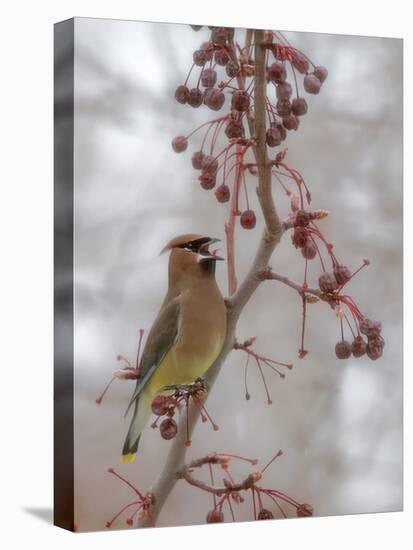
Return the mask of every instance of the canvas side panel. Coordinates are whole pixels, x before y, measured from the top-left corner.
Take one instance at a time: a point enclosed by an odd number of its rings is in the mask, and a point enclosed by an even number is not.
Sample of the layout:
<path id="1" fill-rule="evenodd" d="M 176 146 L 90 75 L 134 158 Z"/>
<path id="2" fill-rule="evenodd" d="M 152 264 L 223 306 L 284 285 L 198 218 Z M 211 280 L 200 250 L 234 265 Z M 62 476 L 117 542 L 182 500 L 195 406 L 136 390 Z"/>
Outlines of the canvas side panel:
<path id="1" fill-rule="evenodd" d="M 73 403 L 73 222 L 73 151 L 74 125 L 74 19 L 55 24 L 54 29 L 54 272 L 55 276 L 54 281 L 54 524 L 65 529 L 74 530 L 74 464 Z"/>

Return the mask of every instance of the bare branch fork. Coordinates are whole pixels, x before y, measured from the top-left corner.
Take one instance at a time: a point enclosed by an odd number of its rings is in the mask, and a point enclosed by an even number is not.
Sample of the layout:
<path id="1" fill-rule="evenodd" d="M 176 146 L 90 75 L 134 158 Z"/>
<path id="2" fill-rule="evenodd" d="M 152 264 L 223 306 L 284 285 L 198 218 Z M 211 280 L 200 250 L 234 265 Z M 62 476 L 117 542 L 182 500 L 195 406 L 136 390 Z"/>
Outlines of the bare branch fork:
<path id="1" fill-rule="evenodd" d="M 248 119 L 250 127 L 256 140 L 256 144 L 253 149 L 258 170 L 258 179 L 257 194 L 265 222 L 265 228 L 259 243 L 258 248 L 248 273 L 234 294 L 227 299 L 227 333 L 223 348 L 218 358 L 208 372 L 206 379 L 210 392 L 216 379 L 227 356 L 234 347 L 236 326 L 243 309 L 261 282 L 265 279 L 262 275 L 269 263 L 272 253 L 282 237 L 284 229 L 274 203 L 271 186 L 271 165 L 268 161 L 266 143 L 266 83 L 265 50 L 263 46 L 264 30 L 250 30 L 249 35 L 254 35 L 255 71 L 254 106 L 254 120 Z M 185 426 L 186 418 L 181 418 L 178 433 L 172 444 L 163 469 L 152 487 L 151 492 L 154 496 L 154 503 L 151 516 L 151 521 L 144 517 L 138 523 L 139 527 L 152 525 L 157 519 L 170 493 L 184 468 L 184 461 L 187 448 L 184 444 L 186 433 Z M 188 420 L 189 436 L 193 432 L 200 415 L 199 410 L 195 407 L 191 407 Z"/>

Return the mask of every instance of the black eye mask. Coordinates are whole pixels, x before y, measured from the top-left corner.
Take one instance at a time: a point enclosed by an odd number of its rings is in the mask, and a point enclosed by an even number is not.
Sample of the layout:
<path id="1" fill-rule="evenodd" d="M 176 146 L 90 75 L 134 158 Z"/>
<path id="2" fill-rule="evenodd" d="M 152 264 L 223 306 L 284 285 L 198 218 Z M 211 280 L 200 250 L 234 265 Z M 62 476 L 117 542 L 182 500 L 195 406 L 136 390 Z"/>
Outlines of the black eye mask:
<path id="1" fill-rule="evenodd" d="M 178 248 L 181 248 L 189 250 L 193 252 L 197 253 L 200 251 L 201 247 L 210 243 L 211 239 L 207 237 L 203 237 L 205 238 L 201 238 L 179 245 L 178 244 Z"/>

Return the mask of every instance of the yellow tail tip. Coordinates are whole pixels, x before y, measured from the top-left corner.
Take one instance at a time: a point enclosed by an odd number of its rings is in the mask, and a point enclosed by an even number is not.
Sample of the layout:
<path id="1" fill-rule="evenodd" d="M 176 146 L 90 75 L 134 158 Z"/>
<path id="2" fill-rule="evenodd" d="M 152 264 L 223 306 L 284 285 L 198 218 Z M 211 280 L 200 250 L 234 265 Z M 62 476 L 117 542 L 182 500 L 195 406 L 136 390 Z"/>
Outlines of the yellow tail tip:
<path id="1" fill-rule="evenodd" d="M 127 453 L 129 454 L 125 454 L 121 455 L 120 459 L 122 463 L 128 463 L 133 462 L 136 458 L 137 453 Z"/>

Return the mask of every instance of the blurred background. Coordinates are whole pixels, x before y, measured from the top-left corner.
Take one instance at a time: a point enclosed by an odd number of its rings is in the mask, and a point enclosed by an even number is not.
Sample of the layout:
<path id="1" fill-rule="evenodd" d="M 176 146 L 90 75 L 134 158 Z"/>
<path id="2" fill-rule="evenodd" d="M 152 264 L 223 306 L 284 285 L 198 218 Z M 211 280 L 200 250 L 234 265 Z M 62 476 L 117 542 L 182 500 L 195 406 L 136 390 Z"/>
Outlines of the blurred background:
<path id="1" fill-rule="evenodd" d="M 266 471 L 262 486 L 279 489 L 301 502 L 311 503 L 317 516 L 401 510 L 402 495 L 402 41 L 394 39 L 286 32 L 288 39 L 316 63 L 327 66 L 330 75 L 317 96 L 305 96 L 310 107 L 297 132 L 287 134 L 288 163 L 302 173 L 313 193 L 313 207 L 330 210 L 330 217 L 320 223 L 341 261 L 354 270 L 366 257 L 372 262 L 347 288 L 367 317 L 381 320 L 386 343 L 383 358 L 340 361 L 334 355 L 334 345 L 339 339 L 339 323 L 327 304 L 309 305 L 306 346 L 311 352 L 301 362 L 298 357 L 301 303 L 294 291 L 276 282 L 262 284 L 245 309 L 237 330 L 239 339 L 257 335 L 255 349 L 276 359 L 295 364 L 283 381 L 268 369 L 266 375 L 274 403 L 267 406 L 263 384 L 252 363 L 249 372 L 250 402 L 245 400 L 243 382 L 245 358 L 241 352 L 231 352 L 206 405 L 221 429 L 215 433 L 208 424 L 198 424 L 187 454 L 188 460 L 212 451 L 224 451 L 260 459 L 262 466 L 281 448 L 285 453 Z M 170 443 L 161 439 L 159 432 L 146 428 L 136 463 L 120 465 L 119 457 L 129 422 L 122 418 L 135 382 L 115 382 L 100 407 L 94 401 L 119 365 L 116 359 L 118 353 L 135 360 L 138 328 L 150 328 L 166 290 L 168 258 L 158 253 L 173 235 L 193 231 L 223 238 L 228 206 L 217 203 L 212 192 L 203 191 L 191 164 L 191 153 L 199 149 L 203 134 L 195 134 L 184 154 L 176 155 L 169 144 L 175 135 L 184 135 L 217 115 L 205 107 L 198 109 L 176 103 L 173 97 L 176 86 L 184 82 L 192 61 L 192 52 L 210 36 L 207 27 L 195 33 L 189 26 L 109 20 L 75 19 L 75 515 L 79 530 L 99 530 L 134 494 L 106 472 L 111 465 L 144 492 L 149 489 L 163 465 Z M 212 498 L 181 481 L 177 484 L 158 520 L 160 526 L 204 523 Z M 273 256 L 272 265 L 276 271 L 302 282 L 304 262 L 286 234 Z M 255 231 L 236 229 L 237 274 L 241 280 L 250 266 L 263 227 L 259 220 Z M 286 217 L 290 205 L 276 182 L 273 189 L 281 216 Z M 238 520 L 251 519 L 251 506 L 246 503 L 235 510 Z M 217 280 L 226 294 L 226 266 L 218 265 Z M 310 284 L 316 285 L 320 265 L 310 264 Z M 247 182 L 253 207 L 257 207 L 253 177 Z M 249 470 L 243 465 L 234 465 L 233 475 L 244 476 Z M 113 527 L 128 528 L 122 517 Z M 236 37 L 242 44 L 244 31 L 236 30 Z"/>

